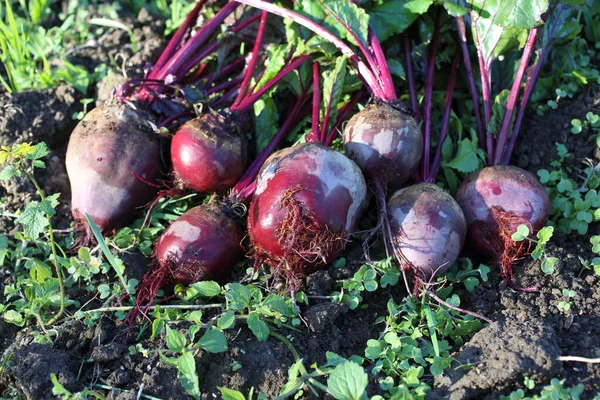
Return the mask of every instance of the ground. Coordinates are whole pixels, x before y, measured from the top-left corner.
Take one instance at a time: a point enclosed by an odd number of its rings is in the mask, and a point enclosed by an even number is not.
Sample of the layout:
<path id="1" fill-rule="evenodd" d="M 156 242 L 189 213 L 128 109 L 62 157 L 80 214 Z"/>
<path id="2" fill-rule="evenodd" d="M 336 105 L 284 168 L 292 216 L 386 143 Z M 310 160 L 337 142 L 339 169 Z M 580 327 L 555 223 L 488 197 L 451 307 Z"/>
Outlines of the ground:
<path id="1" fill-rule="evenodd" d="M 565 378 L 567 385 L 584 384 L 584 398 L 592 398 L 600 389 L 600 365 L 558 361 L 560 355 L 600 357 L 600 280 L 590 270 L 583 270 L 578 257 L 593 258 L 588 238 L 600 232 L 600 227 L 593 225 L 587 235 L 556 233 L 548 247 L 549 255 L 558 257 L 560 261 L 555 274 L 543 275 L 538 262 L 523 261 L 515 267 L 518 282 L 523 286 L 539 286 L 541 291 L 533 293 L 517 292 L 506 287 L 496 272 L 472 293 L 461 293 L 465 308 L 486 316 L 495 322 L 483 328 L 455 352 L 457 362 L 474 364 L 472 370 L 451 369 L 442 377 L 436 378 L 430 398 L 497 398 L 521 386 L 525 375 L 542 384 L 554 377 Z M 91 330 L 75 320 L 67 320 L 57 327 L 60 333 L 53 346 L 34 343 L 30 334 L 34 326 L 19 328 L 0 320 L 0 354 L 14 354 L 9 372 L 0 378 L 0 395 L 12 387 L 33 399 L 52 398 L 49 374 L 54 372 L 65 387 L 76 391 L 95 382 L 125 391 L 113 390 L 110 395 L 112 399 L 133 399 L 141 387 L 144 393 L 163 399 L 183 399 L 188 397 L 177 379 L 177 370 L 162 363 L 157 352 L 130 354 L 125 340 L 127 326 L 108 313 Z M 80 94 L 67 85 L 55 89 L 11 95 L 0 93 L 0 144 L 7 145 L 23 141 L 47 142 L 52 152 L 47 160 L 48 168 L 38 176 L 48 194 L 60 192 L 63 204 L 68 204 L 69 190 L 64 164 L 64 156 L 69 135 L 75 123 L 71 115 L 81 110 Z M 293 359 L 285 345 L 272 338 L 260 343 L 243 325 L 229 332 L 229 350 L 221 354 L 198 353 L 196 362 L 203 399 L 219 398 L 218 386 L 233 388 L 246 393 L 253 387 L 273 399 L 285 382 Z M 325 352 L 332 351 L 344 357 L 363 355 L 367 340 L 378 337 L 382 326 L 375 323 L 376 318 L 387 314 L 386 304 L 390 297 L 398 301 L 406 295 L 398 285 L 390 289 L 381 289 L 365 298 L 366 309 L 349 310 L 346 306 L 323 301 L 301 311 L 309 327 L 300 326 L 301 333 L 293 333 L 295 346 L 307 365 L 325 362 Z M 558 109 L 539 117 L 532 112 L 529 116 L 513 159 L 514 163 L 535 173 L 555 159 L 555 142 L 564 143 L 573 155 L 569 162 L 581 166 L 584 159 L 590 159 L 595 166 L 599 161 L 594 152 L 595 146 L 583 135 L 570 135 L 570 121 L 600 106 L 600 89 L 592 87 L 577 98 L 561 102 Z M 330 294 L 333 280 L 352 274 L 353 268 L 316 271 L 305 280 L 305 289 L 308 294 L 319 296 Z M 0 206 L 8 210 L 17 208 L 31 197 L 32 186 L 20 183 L 0 186 L 0 196 L 8 200 Z M 107 54 L 116 51 L 120 38 L 106 37 L 101 50 L 75 52 L 74 57 L 87 58 L 91 67 L 100 61 L 93 54 Z M 560 311 L 557 307 L 564 287 L 578 292 L 569 312 Z M 141 60 L 153 57 L 160 42 L 157 38 L 153 44 L 144 42 L 144 53 L 130 63 L 131 69 L 139 68 Z M 56 218 L 58 228 L 66 228 L 72 223 L 68 207 L 64 205 Z M 145 25 L 147 16 L 143 13 L 136 24 L 136 33 L 142 39 L 153 32 Z M 149 340 L 146 335 L 140 342 L 145 349 L 166 348 L 162 339 Z M 6 265 L 0 272 L 0 301 L 4 285 L 12 279 Z M 126 258 L 137 262 L 137 276 L 149 263 L 142 257 L 134 255 Z M 13 228 L 6 219 L 0 219 L 0 231 L 9 231 Z M 376 377 L 371 377 L 371 387 L 377 393 Z M 234 371 L 233 362 L 241 364 L 241 368 Z"/>

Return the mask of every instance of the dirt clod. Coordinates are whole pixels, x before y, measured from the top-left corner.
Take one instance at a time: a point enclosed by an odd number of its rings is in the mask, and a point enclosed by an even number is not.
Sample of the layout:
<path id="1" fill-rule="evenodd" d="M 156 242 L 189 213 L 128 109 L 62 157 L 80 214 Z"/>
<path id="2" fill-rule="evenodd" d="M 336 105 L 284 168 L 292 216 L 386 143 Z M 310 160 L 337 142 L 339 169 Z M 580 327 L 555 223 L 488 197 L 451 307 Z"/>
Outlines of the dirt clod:
<path id="1" fill-rule="evenodd" d="M 461 350 L 456 359 L 462 365 L 472 364 L 472 369 L 459 369 L 449 370 L 445 376 L 436 379 L 435 385 L 436 390 L 431 394 L 431 398 L 449 398 L 453 400 L 473 399 L 499 391 L 520 383 L 525 375 L 538 382 L 543 382 L 557 373 L 561 367 L 561 363 L 558 359 L 560 352 L 556 338 L 553 330 L 545 325 L 542 320 L 530 320 L 526 322 L 519 322 L 509 319 L 504 321 L 494 323 L 478 332 Z"/>
<path id="2" fill-rule="evenodd" d="M 41 400 L 46 399 L 53 399 L 52 390 L 52 384 L 50 380 L 50 373 L 56 374 L 59 382 L 68 389 L 72 389 L 76 387 L 77 370 L 79 366 L 77 361 L 73 358 L 69 352 L 58 350 L 54 350 L 48 346 L 39 344 L 32 344 L 23 347 L 16 351 L 10 366 L 10 372 L 16 379 L 18 384 L 29 398 Z"/>

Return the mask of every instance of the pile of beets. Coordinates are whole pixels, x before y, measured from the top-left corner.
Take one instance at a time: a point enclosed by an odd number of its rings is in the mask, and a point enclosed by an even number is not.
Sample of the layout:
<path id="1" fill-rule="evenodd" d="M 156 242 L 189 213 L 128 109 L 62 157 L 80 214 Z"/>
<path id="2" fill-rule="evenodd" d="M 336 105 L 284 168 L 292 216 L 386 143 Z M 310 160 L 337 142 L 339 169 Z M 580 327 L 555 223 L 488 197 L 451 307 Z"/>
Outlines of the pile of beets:
<path id="1" fill-rule="evenodd" d="M 371 29 L 367 43 L 357 51 L 316 23 L 292 11 L 260 0 L 227 1 L 212 19 L 196 27 L 204 2 L 199 1 L 160 57 L 143 78 L 130 81 L 117 90 L 112 101 L 89 112 L 72 133 L 66 159 L 72 190 L 72 213 L 81 232 L 80 244 L 93 240 L 85 219 L 87 213 L 106 234 L 130 222 L 139 209 L 160 197 L 194 191 L 210 196 L 210 200 L 187 211 L 167 228 L 154 246 L 155 263 L 138 288 L 137 307 L 142 314 L 152 305 L 158 290 L 170 283 L 187 285 L 202 280 L 222 280 L 248 252 L 258 266 L 265 265 L 285 279 L 292 294 L 301 276 L 327 265 L 340 255 L 350 240 L 361 241 L 368 259 L 375 238 L 382 238 L 384 251 L 397 259 L 406 278 L 416 282 L 415 287 L 425 285 L 455 262 L 466 241 L 470 249 L 493 258 L 507 283 L 517 288 L 510 266 L 529 249 L 510 238 L 519 225 L 525 224 L 533 234 L 547 223 L 550 199 L 533 174 L 507 164 L 508 157 L 490 157 L 490 165 L 465 178 L 454 197 L 434 183 L 441 161 L 441 144 L 446 136 L 459 56 L 453 62 L 438 145 L 434 147 L 431 129 L 431 86 L 426 80 L 423 121 L 415 100 L 411 111 L 398 99 L 390 71 L 379 42 Z M 312 55 L 289 55 L 288 62 L 272 79 L 258 87 L 265 50 L 263 38 L 271 13 L 288 18 L 328 40 L 342 52 L 365 86 L 340 108 L 333 105 L 321 113 L 320 65 Z M 248 115 L 257 100 L 300 67 L 312 71 L 310 82 L 302 84 L 301 93 L 294 99 L 280 130 L 265 148 L 255 155 L 248 144 L 253 142 Z M 378 207 L 378 223 L 367 232 L 356 232 L 371 192 Z M 311 114 L 311 128 L 300 144 L 282 148 L 288 134 Z M 249 53 L 214 69 L 209 56 L 225 51 L 233 58 L 244 43 Z M 199 86 L 210 99 L 199 113 L 198 100 L 190 96 Z M 343 153 L 331 147 L 343 124 Z M 230 35 L 224 51 L 217 36 L 225 31 Z M 356 106 L 362 99 L 368 103 L 358 112 Z M 493 150 L 506 153 L 506 146 Z M 433 71 L 434 61 L 427 65 Z"/>

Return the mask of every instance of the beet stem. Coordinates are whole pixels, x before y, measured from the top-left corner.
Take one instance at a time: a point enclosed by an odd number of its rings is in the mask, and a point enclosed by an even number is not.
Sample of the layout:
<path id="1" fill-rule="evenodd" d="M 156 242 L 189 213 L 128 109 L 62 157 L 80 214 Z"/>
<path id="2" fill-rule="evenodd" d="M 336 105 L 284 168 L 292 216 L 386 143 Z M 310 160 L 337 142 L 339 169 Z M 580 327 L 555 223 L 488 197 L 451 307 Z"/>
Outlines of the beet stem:
<path id="1" fill-rule="evenodd" d="M 306 85 L 293 107 L 288 114 L 282 126 L 273 138 L 262 151 L 261 150 L 255 159 L 231 191 L 230 199 L 235 202 L 247 203 L 253 195 L 255 186 L 255 179 L 262 166 L 266 160 L 285 139 L 293 127 L 296 126 L 306 113 L 302 108 L 308 98 L 308 89 L 310 85 Z"/>
<path id="2" fill-rule="evenodd" d="M 235 87 L 238 85 L 242 82 L 242 78 L 236 78 L 222 83 L 211 88 L 207 90 L 206 91 L 206 95 L 208 96 L 215 93 Z"/>
<path id="3" fill-rule="evenodd" d="M 459 61 L 458 53 L 456 53 L 451 67 L 451 73 L 446 94 L 443 114 L 439 138 L 433 162 L 428 175 L 425 180 L 425 182 L 434 183 L 437 177 L 441 163 L 442 156 L 441 151 L 448 132 L 451 112 L 451 108 L 454 92 Z"/>
<path id="4" fill-rule="evenodd" d="M 465 22 L 464 17 L 457 17 L 456 22 L 459 39 L 463 56 L 463 60 L 466 71 L 469 89 L 473 103 L 473 108 L 476 121 L 476 126 L 479 142 L 484 151 L 486 150 L 486 146 L 485 131 L 482 120 L 476 84 L 468 48 Z"/>
<path id="5" fill-rule="evenodd" d="M 338 132 L 341 126 L 348 118 L 349 114 L 354 108 L 365 94 L 365 90 L 361 88 L 361 89 L 354 93 L 350 101 L 347 103 L 339 110 L 336 122 L 331 129 L 324 143 L 328 147 L 330 147 Z"/>
<path id="6" fill-rule="evenodd" d="M 263 0 L 234 0 L 237 2 L 254 7 L 291 20 L 300 25 L 312 31 L 316 34 L 322 37 L 331 43 L 336 47 L 352 61 L 357 69 L 359 74 L 372 91 L 376 93 L 378 87 L 376 78 L 368 66 L 358 58 L 357 54 L 347 45 L 341 40 L 324 28 L 311 20 L 295 12 L 267 2 Z"/>
<path id="7" fill-rule="evenodd" d="M 541 49 L 537 61 L 532 68 L 533 68 L 533 72 L 529 75 L 525 85 L 524 93 L 520 104 L 518 113 L 510 140 L 509 146 L 504 155 L 502 162 L 503 165 L 508 165 L 523 121 L 526 111 L 526 107 L 530 100 L 540 75 L 542 69 L 548 57 L 554 36 L 555 31 L 558 26 L 558 18 L 557 18 L 551 28 L 548 40 Z M 547 14 L 549 14 L 554 11 L 555 3 Z M 560 8 L 559 13 L 563 12 L 565 8 Z"/>
<path id="8" fill-rule="evenodd" d="M 510 161 L 518 135 L 525 116 L 526 109 L 533 93 L 541 71 L 549 54 L 549 50 L 550 46 L 548 45 L 543 48 L 536 64 L 534 65 L 532 74 L 528 78 L 526 82 L 524 93 L 520 102 L 519 109 L 509 144 L 508 148 L 507 148 L 501 163 L 503 165 L 508 165 Z"/>
<path id="9" fill-rule="evenodd" d="M 403 33 L 404 48 L 406 61 L 406 65 L 407 81 L 408 81 L 411 106 L 415 115 L 415 119 L 417 123 L 421 122 L 421 116 L 417 92 L 411 52 L 410 40 L 407 32 Z"/>
<path id="10" fill-rule="evenodd" d="M 372 49 L 375 56 L 378 69 L 377 71 L 381 79 L 382 85 L 382 94 L 384 95 L 383 99 L 387 101 L 393 101 L 397 100 L 397 96 L 389 67 L 381 45 L 371 26 L 369 26 L 369 37 Z"/>
<path id="11" fill-rule="evenodd" d="M 321 143 L 321 138 L 319 134 L 320 106 L 321 102 L 320 93 L 320 75 L 319 64 L 315 62 L 312 69 L 313 71 L 312 77 L 313 77 L 312 117 L 311 126 L 311 131 L 309 135 L 307 135 L 306 140 L 308 142 L 314 142 Z"/>
<path id="12" fill-rule="evenodd" d="M 482 95 L 484 110 L 484 120 L 486 136 L 485 149 L 488 156 L 488 162 L 491 162 L 493 155 L 494 140 L 493 133 L 489 131 L 489 126 L 491 119 L 491 88 L 490 84 L 491 76 L 491 61 L 487 60 L 484 60 L 481 50 L 481 43 L 479 37 L 479 33 L 475 22 L 472 22 L 479 64 Z"/>
<path id="13" fill-rule="evenodd" d="M 530 60 L 540 27 L 536 27 L 530 31 L 528 37 L 511 89 L 507 103 L 506 108 L 496 146 L 495 145 L 494 157 L 492 161 L 492 165 L 499 165 L 506 149 L 505 148 L 515 108 L 524 74 L 526 70 Z"/>
<path id="14" fill-rule="evenodd" d="M 431 50 L 427 65 L 424 99 L 424 152 L 421 161 L 421 180 L 424 181 L 429 174 L 432 126 L 431 116 L 432 102 L 433 86 L 435 71 L 435 61 L 439 45 L 440 29 L 440 10 L 439 7 L 436 13 L 433 37 L 432 41 Z"/>
<path id="15" fill-rule="evenodd" d="M 371 88 L 377 98 L 388 101 L 395 100 L 395 92 L 394 94 L 394 98 L 388 99 L 386 95 L 386 91 L 384 87 L 381 79 L 376 79 L 380 77 L 380 67 L 370 51 L 351 28 L 341 20 L 341 18 L 331 10 L 331 9 L 323 0 L 319 0 L 319 2 L 328 13 L 343 27 L 346 32 L 357 44 L 369 67 L 375 78 L 375 86 Z M 385 57 L 384 62 L 385 64 Z"/>
<path id="16" fill-rule="evenodd" d="M 256 38 L 252 52 L 250 54 L 250 59 L 248 63 L 246 72 L 239 90 L 238 95 L 231 108 L 237 107 L 247 94 L 249 87 L 256 65 L 262 45 L 268 14 L 265 10 L 261 14 L 259 26 Z"/>
<path id="17" fill-rule="evenodd" d="M 311 58 L 311 55 L 305 55 L 296 58 L 288 64 L 268 82 L 260 88 L 254 93 L 248 96 L 235 108 L 230 108 L 231 111 L 236 111 L 240 113 L 243 113 L 249 110 L 260 97 L 270 90 L 292 71 Z"/>
<path id="18" fill-rule="evenodd" d="M 169 59 L 171 57 L 176 53 L 177 47 L 181 45 L 181 42 L 185 34 L 192 26 L 197 19 L 206 0 L 199 0 L 191 12 L 187 15 L 185 20 L 181 26 L 177 30 L 165 49 L 160 56 L 158 60 L 153 67 L 153 71 L 159 71 Z M 148 77 L 153 77 L 153 73 L 152 71 Z"/>
<path id="19" fill-rule="evenodd" d="M 209 21 L 189 40 L 184 44 L 166 64 L 162 69 L 156 70 L 156 74 L 151 75 L 152 78 L 163 80 L 172 74 L 177 78 L 181 78 L 181 67 L 186 66 L 186 62 L 208 39 L 216 31 L 220 25 L 239 5 L 237 2 L 227 2 L 217 13 L 213 18 Z"/>
<path id="20" fill-rule="evenodd" d="M 181 71 L 188 71 L 194 68 L 198 63 L 204 59 L 209 55 L 217 51 L 218 47 L 221 43 L 220 44 L 218 40 L 209 45 L 202 51 L 195 56 L 191 58 L 185 65 L 181 67 Z M 232 33 L 237 33 L 246 28 L 260 18 L 260 15 L 255 15 L 245 20 L 234 26 L 230 29 Z M 239 61 L 243 63 L 243 57 L 233 62 L 237 65 Z M 232 63 L 222 69 L 224 72 L 224 69 L 233 65 Z"/>
<path id="21" fill-rule="evenodd" d="M 244 58 L 239 58 L 221 69 L 212 73 L 206 75 L 204 79 L 209 82 L 212 82 L 220 78 L 227 76 L 234 71 L 239 68 L 244 64 Z M 239 79 L 241 83 L 241 77 L 239 78 L 233 78 L 235 79 Z"/>
<path id="22" fill-rule="evenodd" d="M 491 324 L 493 321 L 486 317 L 480 314 L 463 309 L 455 306 L 443 300 L 438 296 L 430 289 L 426 289 L 425 292 L 428 296 L 432 298 L 439 303 L 446 307 L 461 313 L 467 314 Z"/>

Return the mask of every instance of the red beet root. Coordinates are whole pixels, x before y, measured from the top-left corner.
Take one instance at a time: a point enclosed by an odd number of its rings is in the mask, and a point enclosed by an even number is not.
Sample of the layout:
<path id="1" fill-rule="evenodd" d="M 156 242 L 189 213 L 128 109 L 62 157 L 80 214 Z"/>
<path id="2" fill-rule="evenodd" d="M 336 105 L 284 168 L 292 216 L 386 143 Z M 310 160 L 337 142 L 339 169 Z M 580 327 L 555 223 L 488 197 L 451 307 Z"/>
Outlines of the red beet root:
<path id="1" fill-rule="evenodd" d="M 520 224 L 526 224 L 532 232 L 536 232 L 544 226 L 548 220 L 550 208 L 550 201 L 543 187 L 533 174 L 514 166 L 499 166 L 485 168 L 474 173 L 467 177 L 460 186 L 456 196 L 456 200 L 463 210 L 468 224 L 468 241 L 474 250 L 483 254 L 494 256 L 502 268 L 501 274 L 505 280 L 510 282 L 514 280 L 511 267 L 515 260 L 527 254 L 528 246 L 524 246 L 522 242 L 514 242 L 510 238 Z"/>
<path id="2" fill-rule="evenodd" d="M 155 254 L 161 269 L 168 269 L 170 276 L 169 281 L 186 285 L 203 280 L 212 280 L 219 279 L 230 270 L 230 267 L 239 261 L 243 255 L 241 245 L 242 237 L 241 226 L 224 209 L 224 205 L 211 203 L 206 205 L 201 205 L 190 209 L 168 227 L 156 243 Z"/>
<path id="3" fill-rule="evenodd" d="M 77 126 L 71 135 L 66 155 L 66 166 L 71 185 L 72 197 L 72 213 L 77 223 L 86 227 L 87 240 L 93 237 L 85 220 L 84 213 L 88 213 L 103 232 L 118 228 L 128 223 L 136 212 L 136 208 L 143 206 L 155 196 L 157 189 L 152 184 L 161 176 L 159 159 L 160 147 L 158 139 L 150 129 L 141 113 L 124 104 L 111 104 L 96 108 L 89 112 Z"/>
<path id="4" fill-rule="evenodd" d="M 378 102 L 370 105 L 350 119 L 344 130 L 344 148 L 349 157 L 356 162 L 371 181 L 380 182 L 385 187 L 398 188 L 408 179 L 418 166 L 423 149 L 423 138 L 419 127 L 414 119 L 409 115 L 386 103 Z"/>
<path id="5" fill-rule="evenodd" d="M 171 148 L 171 157 L 175 176 L 179 186 L 199 192 L 222 192 L 233 187 L 243 173 L 246 162 L 246 143 L 238 125 L 230 114 L 223 112 L 214 114 L 208 113 L 192 120 L 181 126 L 172 139 Z"/>
<path id="6" fill-rule="evenodd" d="M 339 152 L 318 144 L 310 143 L 299 145 L 277 152 L 266 161 L 258 176 L 255 196 L 249 208 L 248 225 L 249 234 L 255 249 L 257 266 L 265 262 L 289 279 L 330 262 L 344 248 L 348 234 L 352 232 L 365 205 L 366 197 L 366 184 L 358 166 Z"/>
<path id="7" fill-rule="evenodd" d="M 434 184 L 422 183 L 397 191 L 388 202 L 388 212 L 394 247 L 401 254 L 400 259 L 404 267 L 411 269 L 422 281 L 427 281 L 432 277 L 443 272 L 452 265 L 459 255 L 464 244 L 467 229 L 465 217 L 459 206 L 451 196 Z"/>
<path id="8" fill-rule="evenodd" d="M 221 203 L 210 203 L 192 208 L 182 215 L 165 230 L 157 242 L 154 251 L 159 266 L 148 271 L 144 277 L 137 293 L 136 306 L 127 318 L 132 323 L 140 312 L 145 314 L 152 305 L 158 291 L 167 284 L 177 284 L 188 285 L 203 280 L 217 280 L 223 278 L 233 265 L 242 259 L 243 255 L 241 244 L 243 239 L 242 226 L 240 222 L 236 220 L 228 205 Z"/>

